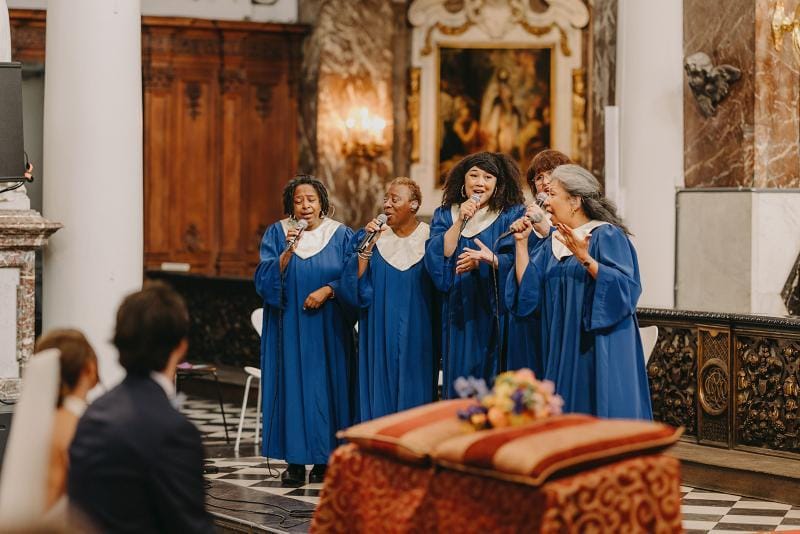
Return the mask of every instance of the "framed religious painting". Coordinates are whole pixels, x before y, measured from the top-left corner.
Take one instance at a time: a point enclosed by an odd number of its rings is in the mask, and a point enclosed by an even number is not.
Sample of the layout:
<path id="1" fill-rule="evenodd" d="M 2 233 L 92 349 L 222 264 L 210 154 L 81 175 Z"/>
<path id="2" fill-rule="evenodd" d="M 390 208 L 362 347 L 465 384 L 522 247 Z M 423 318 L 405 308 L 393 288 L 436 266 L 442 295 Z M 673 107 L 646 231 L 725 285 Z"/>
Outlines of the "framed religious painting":
<path id="1" fill-rule="evenodd" d="M 438 184 L 442 185 L 450 169 L 465 155 L 479 151 L 505 152 L 516 160 L 523 172 L 534 155 L 552 144 L 551 118 L 554 105 L 554 73 L 553 48 L 476 48 L 439 46 L 437 124 Z"/>

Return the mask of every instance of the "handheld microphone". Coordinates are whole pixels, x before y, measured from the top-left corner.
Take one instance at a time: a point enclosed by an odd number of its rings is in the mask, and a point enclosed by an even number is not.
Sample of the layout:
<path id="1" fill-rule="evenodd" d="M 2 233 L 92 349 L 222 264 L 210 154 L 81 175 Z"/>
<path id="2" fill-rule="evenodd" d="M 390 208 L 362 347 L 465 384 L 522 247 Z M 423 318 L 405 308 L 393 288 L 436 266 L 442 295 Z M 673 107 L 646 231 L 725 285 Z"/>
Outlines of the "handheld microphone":
<path id="1" fill-rule="evenodd" d="M 287 245 L 284 251 L 285 252 L 289 251 L 295 244 L 304 230 L 308 227 L 308 222 L 304 219 L 300 219 L 297 223 L 295 227 L 298 231 L 298 233 Z"/>
<path id="2" fill-rule="evenodd" d="M 481 200 L 481 195 L 477 193 L 473 193 L 473 194 L 470 198 L 473 202 L 479 205 Z M 462 222 L 460 230 L 459 234 L 460 233 L 462 233 L 471 217 L 465 217 Z"/>
<path id="3" fill-rule="evenodd" d="M 536 206 L 543 207 L 544 203 L 548 198 L 547 194 L 543 192 L 536 194 Z M 533 224 L 537 224 L 543 220 L 543 216 L 538 213 L 532 216 L 528 216 L 528 220 Z M 497 240 L 502 239 L 516 232 L 510 229 L 509 230 L 500 235 Z"/>
<path id="4" fill-rule="evenodd" d="M 374 231 L 372 232 L 367 232 L 361 242 L 359 243 L 357 251 L 360 252 L 365 252 L 366 248 L 372 241 L 374 239 L 378 232 Z M 387 216 L 381 212 L 376 218 L 377 224 L 380 229 L 387 221 Z"/>

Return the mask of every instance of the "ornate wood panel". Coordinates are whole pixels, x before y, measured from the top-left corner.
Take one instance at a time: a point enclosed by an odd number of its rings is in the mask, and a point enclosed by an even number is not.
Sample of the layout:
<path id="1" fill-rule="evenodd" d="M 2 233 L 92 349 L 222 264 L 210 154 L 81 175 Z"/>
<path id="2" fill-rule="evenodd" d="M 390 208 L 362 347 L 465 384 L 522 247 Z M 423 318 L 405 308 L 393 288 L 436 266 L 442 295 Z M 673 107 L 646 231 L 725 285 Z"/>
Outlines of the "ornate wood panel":
<path id="1" fill-rule="evenodd" d="M 219 216 L 219 113 L 219 58 L 221 46 L 218 34 L 200 29 L 184 29 L 158 25 L 143 28 L 144 132 L 145 173 L 144 184 L 145 212 L 145 264 L 147 268 L 159 269 L 162 262 L 178 262 L 190 264 L 192 271 L 207 274 L 216 274 Z"/>
<path id="2" fill-rule="evenodd" d="M 735 416 L 738 443 L 746 445 L 800 453 L 800 442 L 798 418 L 798 385 L 800 378 L 798 367 L 800 363 L 800 339 L 796 336 L 792 339 L 777 335 L 757 332 L 743 333 L 735 336 L 736 385 Z"/>
<path id="3" fill-rule="evenodd" d="M 698 443 L 800 459 L 800 318 L 784 318 L 671 310 L 639 309 L 638 314 L 642 325 L 659 325 L 659 337 L 648 367 L 655 419 L 674 425 L 685 425 L 688 435 L 695 434 Z"/>
<path id="4" fill-rule="evenodd" d="M 678 325 L 659 325 L 659 333 L 655 348 L 648 362 L 648 373 L 650 384 L 652 405 L 655 419 L 676 426 L 685 426 L 687 435 L 697 435 L 696 416 L 696 393 L 698 352 L 697 335 L 693 329 Z"/>
<path id="5" fill-rule="evenodd" d="M 259 241 L 267 225 L 281 217 L 280 189 L 296 171 L 297 93 L 296 88 L 299 51 L 305 28 L 266 24 L 230 23 L 163 18 L 145 18 L 143 46 L 145 80 L 145 227 L 145 268 L 157 271 L 163 262 L 189 263 L 192 272 L 213 275 L 250 277 L 257 263 Z"/>
<path id="6" fill-rule="evenodd" d="M 45 57 L 45 12 L 38 10 L 24 10 L 15 9 L 9 10 L 12 48 L 11 57 L 16 61 L 33 64 L 43 64 Z"/>
<path id="7" fill-rule="evenodd" d="M 730 442 L 730 431 L 728 403 L 730 396 L 730 382 L 729 378 L 730 358 L 730 331 L 726 329 L 718 329 L 703 327 L 698 327 L 698 339 L 699 355 L 697 380 L 698 384 L 699 416 L 699 443 L 713 444 L 728 447 Z"/>

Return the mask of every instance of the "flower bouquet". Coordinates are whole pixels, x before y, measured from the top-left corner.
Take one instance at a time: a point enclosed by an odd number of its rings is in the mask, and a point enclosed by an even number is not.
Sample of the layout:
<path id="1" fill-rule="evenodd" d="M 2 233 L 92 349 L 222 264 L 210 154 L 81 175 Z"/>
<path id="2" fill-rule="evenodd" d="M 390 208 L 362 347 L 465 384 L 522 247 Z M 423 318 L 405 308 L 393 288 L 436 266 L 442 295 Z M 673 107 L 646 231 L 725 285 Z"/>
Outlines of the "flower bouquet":
<path id="1" fill-rule="evenodd" d="M 475 430 L 516 426 L 561 413 L 564 400 L 556 394 L 553 382 L 546 380 L 537 380 L 530 368 L 500 373 L 495 380 L 494 387 L 489 392 L 483 379 L 467 378 L 460 377 L 455 382 L 454 386 L 460 397 L 475 397 L 478 403 L 458 412 L 458 417 Z"/>

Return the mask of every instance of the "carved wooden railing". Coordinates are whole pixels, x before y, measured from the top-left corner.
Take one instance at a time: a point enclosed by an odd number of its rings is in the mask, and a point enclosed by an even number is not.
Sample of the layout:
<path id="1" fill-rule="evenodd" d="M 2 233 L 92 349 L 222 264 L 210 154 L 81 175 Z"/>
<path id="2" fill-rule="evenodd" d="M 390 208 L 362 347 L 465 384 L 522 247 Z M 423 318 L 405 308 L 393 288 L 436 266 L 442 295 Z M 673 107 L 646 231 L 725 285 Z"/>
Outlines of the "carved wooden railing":
<path id="1" fill-rule="evenodd" d="M 800 397 L 800 318 L 792 318 L 640 308 L 637 312 L 641 326 L 658 325 L 659 331 L 658 340 L 648 363 L 648 371 L 654 415 L 657 420 L 686 427 L 685 439 L 706 445 L 800 458 Z"/>

